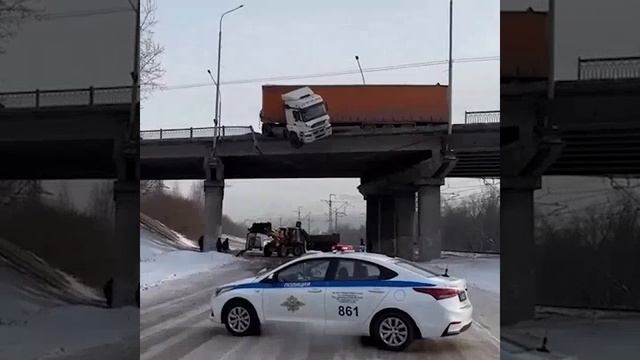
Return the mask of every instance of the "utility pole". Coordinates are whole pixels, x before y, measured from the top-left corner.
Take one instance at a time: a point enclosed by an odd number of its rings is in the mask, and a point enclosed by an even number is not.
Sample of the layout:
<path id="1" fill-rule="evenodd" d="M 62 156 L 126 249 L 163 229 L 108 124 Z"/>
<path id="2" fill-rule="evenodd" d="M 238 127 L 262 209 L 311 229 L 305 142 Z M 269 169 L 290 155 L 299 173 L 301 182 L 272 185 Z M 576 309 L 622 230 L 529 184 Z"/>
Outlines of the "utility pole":
<path id="1" fill-rule="evenodd" d="M 302 207 L 300 206 L 298 206 L 297 211 L 298 222 L 299 221 L 301 221 L 301 211 Z"/>
<path id="2" fill-rule="evenodd" d="M 338 217 L 341 216 L 345 216 L 347 215 L 345 210 L 340 211 L 340 208 L 346 208 L 346 205 L 347 207 L 349 203 L 345 201 L 342 206 L 338 207 L 336 207 L 334 211 L 335 219 L 334 231 L 337 232 L 338 230 Z"/>
<path id="3" fill-rule="evenodd" d="M 327 203 L 329 207 L 328 218 L 328 231 L 330 234 L 332 229 L 331 229 L 333 221 L 332 201 L 332 197 L 334 197 L 337 195 L 333 194 L 329 194 L 329 200 L 321 200 L 326 203 Z"/>

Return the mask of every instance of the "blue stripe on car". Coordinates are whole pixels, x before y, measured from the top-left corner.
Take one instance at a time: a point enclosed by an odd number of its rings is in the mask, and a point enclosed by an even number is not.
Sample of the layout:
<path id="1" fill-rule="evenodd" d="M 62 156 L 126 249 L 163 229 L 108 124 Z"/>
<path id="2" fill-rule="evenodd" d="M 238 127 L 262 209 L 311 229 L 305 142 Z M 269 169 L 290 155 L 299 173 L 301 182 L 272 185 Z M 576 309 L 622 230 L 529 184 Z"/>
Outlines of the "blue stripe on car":
<path id="1" fill-rule="evenodd" d="M 233 289 L 270 288 L 292 288 L 315 287 L 430 287 L 435 285 L 427 283 L 410 281 L 384 280 L 364 280 L 338 281 L 313 281 L 305 282 L 275 283 L 251 283 L 236 285 Z"/>

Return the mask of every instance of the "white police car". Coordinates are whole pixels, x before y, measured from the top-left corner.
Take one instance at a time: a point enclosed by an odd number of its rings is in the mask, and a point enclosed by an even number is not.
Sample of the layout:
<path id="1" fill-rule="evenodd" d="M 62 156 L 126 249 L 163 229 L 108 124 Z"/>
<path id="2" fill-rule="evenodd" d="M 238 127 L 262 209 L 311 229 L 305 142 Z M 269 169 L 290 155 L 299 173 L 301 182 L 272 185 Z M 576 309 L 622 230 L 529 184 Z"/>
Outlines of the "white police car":
<path id="1" fill-rule="evenodd" d="M 258 276 L 230 283 L 217 288 L 211 299 L 211 319 L 218 323 L 223 323 L 233 336 L 259 335 L 261 324 L 273 322 L 302 322 L 319 326 L 329 333 L 369 336 L 382 348 L 390 350 L 403 350 L 415 339 L 455 335 L 468 329 L 472 321 L 472 306 L 468 298 L 465 280 L 441 276 L 402 259 L 371 253 L 352 252 L 348 253 L 321 253 L 300 257 Z"/>

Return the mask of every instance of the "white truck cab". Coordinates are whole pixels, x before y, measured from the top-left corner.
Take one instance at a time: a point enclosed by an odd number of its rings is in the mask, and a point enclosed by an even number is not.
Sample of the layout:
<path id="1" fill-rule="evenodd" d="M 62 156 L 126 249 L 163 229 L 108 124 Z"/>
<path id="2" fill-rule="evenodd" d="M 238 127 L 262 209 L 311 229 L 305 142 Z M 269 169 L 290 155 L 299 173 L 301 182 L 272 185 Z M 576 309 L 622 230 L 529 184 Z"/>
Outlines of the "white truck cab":
<path id="1" fill-rule="evenodd" d="M 292 144 L 303 144 L 312 142 L 330 136 L 332 132 L 329 115 L 327 113 L 323 99 L 312 91 L 309 87 L 303 87 L 284 94 L 281 96 L 284 103 L 286 122 L 286 130 L 285 135 L 291 140 Z"/>

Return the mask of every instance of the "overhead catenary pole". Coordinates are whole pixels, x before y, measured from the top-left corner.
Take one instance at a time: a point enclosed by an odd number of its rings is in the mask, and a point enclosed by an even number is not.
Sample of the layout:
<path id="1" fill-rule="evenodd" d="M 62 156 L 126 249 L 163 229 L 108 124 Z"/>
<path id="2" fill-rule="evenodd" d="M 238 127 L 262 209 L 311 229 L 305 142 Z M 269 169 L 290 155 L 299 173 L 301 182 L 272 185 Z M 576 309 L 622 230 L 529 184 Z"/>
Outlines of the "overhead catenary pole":
<path id="1" fill-rule="evenodd" d="M 327 203 L 329 207 L 328 218 L 328 233 L 331 233 L 332 229 L 333 218 L 332 203 L 332 197 L 336 196 L 334 195 L 336 194 L 329 194 L 329 200 L 321 200 L 326 203 Z"/>
<path id="2" fill-rule="evenodd" d="M 448 129 L 448 134 L 451 135 L 452 131 L 452 73 L 453 69 L 452 60 L 452 42 L 453 36 L 452 32 L 453 26 L 453 0 L 450 0 L 449 9 L 449 45 L 448 68 Z"/>

